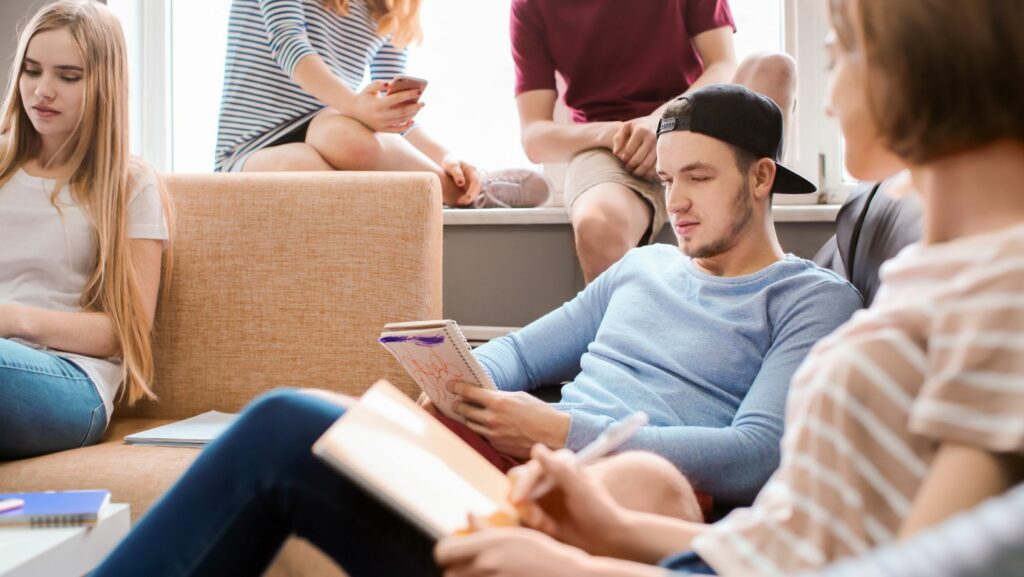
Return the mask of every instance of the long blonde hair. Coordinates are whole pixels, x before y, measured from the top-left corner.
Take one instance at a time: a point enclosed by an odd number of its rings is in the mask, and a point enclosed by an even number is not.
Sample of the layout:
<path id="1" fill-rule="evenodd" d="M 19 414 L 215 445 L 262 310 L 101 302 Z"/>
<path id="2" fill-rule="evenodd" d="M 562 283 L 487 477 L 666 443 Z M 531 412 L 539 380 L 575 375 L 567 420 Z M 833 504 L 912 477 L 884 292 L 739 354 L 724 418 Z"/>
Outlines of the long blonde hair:
<path id="1" fill-rule="evenodd" d="M 405 47 L 418 42 L 422 39 L 422 31 L 420 21 L 420 8 L 421 0 L 366 0 L 371 16 L 378 22 L 377 33 L 382 36 L 390 35 L 392 44 L 398 47 Z M 323 0 L 327 9 L 339 15 L 347 15 L 351 0 Z"/>
<path id="2" fill-rule="evenodd" d="M 20 95 L 19 83 L 29 42 L 39 32 L 58 29 L 68 29 L 83 58 L 85 93 L 79 123 L 52 162 L 56 165 L 72 167 L 67 183 L 73 199 L 84 209 L 90 220 L 97 247 L 93 269 L 86 283 L 80 302 L 83 310 L 106 313 L 120 345 L 124 386 L 120 395 L 130 405 L 144 397 L 156 398 L 150 386 L 155 372 L 152 350 L 151 324 L 142 299 L 139 272 L 134 265 L 132 245 L 127 235 L 127 213 L 131 192 L 148 169 L 142 162 L 129 156 L 127 53 L 122 29 L 117 19 L 106 6 L 93 0 L 60 0 L 44 7 L 33 17 L 21 34 L 0 121 L 0 186 L 4 185 L 23 164 L 40 154 L 42 140 L 30 122 Z M 168 195 L 157 178 L 169 234 L 173 229 L 173 215 Z M 57 210 L 58 185 L 50 199 Z"/>

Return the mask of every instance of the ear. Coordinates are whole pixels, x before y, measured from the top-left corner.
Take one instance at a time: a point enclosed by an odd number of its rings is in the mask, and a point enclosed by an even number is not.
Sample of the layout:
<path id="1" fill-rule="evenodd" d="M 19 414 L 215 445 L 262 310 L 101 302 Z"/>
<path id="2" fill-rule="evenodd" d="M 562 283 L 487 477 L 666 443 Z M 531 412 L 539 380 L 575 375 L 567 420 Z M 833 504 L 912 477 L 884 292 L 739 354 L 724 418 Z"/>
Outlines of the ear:
<path id="1" fill-rule="evenodd" d="M 752 181 L 752 190 L 754 197 L 758 200 L 763 200 L 770 197 L 776 174 L 776 165 L 770 158 L 762 158 L 755 161 L 750 168 Z"/>

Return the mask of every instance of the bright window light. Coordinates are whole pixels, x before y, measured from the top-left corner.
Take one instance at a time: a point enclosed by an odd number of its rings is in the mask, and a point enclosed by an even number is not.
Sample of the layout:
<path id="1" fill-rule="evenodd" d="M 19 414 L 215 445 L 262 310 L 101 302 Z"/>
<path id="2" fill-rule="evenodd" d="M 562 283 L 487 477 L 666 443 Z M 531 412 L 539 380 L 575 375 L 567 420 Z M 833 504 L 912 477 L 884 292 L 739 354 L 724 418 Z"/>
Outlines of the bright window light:
<path id="1" fill-rule="evenodd" d="M 509 0 L 425 0 L 422 13 L 425 43 L 412 49 L 407 73 L 428 79 L 430 84 L 422 99 L 426 104 L 417 121 L 446 146 L 484 169 L 530 165 L 520 145 L 517 115 L 513 93 L 514 73 L 509 40 Z M 172 167 L 175 172 L 212 172 L 223 75 L 227 22 L 231 0 L 174 0 L 171 4 L 171 60 Z M 783 0 L 732 0 L 731 5 L 738 29 L 735 39 L 739 58 L 764 50 L 780 51 L 783 47 Z M 109 0 L 121 13 L 135 0 Z"/>

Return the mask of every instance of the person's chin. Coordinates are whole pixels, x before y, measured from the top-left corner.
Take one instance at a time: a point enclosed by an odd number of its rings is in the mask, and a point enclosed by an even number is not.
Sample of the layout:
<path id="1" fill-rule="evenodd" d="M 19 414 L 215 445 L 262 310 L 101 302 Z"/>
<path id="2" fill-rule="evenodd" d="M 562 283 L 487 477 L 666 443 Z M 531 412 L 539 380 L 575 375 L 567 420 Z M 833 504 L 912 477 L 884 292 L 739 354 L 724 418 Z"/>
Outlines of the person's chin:
<path id="1" fill-rule="evenodd" d="M 686 238 L 681 238 L 677 237 L 678 245 L 680 251 L 684 256 L 691 257 L 695 251 L 698 247 L 694 241 Z"/>

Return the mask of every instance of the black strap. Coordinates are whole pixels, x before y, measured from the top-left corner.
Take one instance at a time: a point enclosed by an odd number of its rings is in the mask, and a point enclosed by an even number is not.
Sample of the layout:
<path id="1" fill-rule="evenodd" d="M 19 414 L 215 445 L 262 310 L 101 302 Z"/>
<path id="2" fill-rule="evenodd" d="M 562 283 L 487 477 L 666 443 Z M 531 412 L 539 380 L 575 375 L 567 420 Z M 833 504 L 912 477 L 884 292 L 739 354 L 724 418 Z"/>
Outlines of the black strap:
<path id="1" fill-rule="evenodd" d="M 881 186 L 882 182 L 878 182 L 873 186 L 859 215 L 851 235 L 849 254 L 849 258 L 846 264 L 847 279 L 852 282 L 854 278 L 854 266 L 858 243 L 862 228 L 872 201 Z"/>

